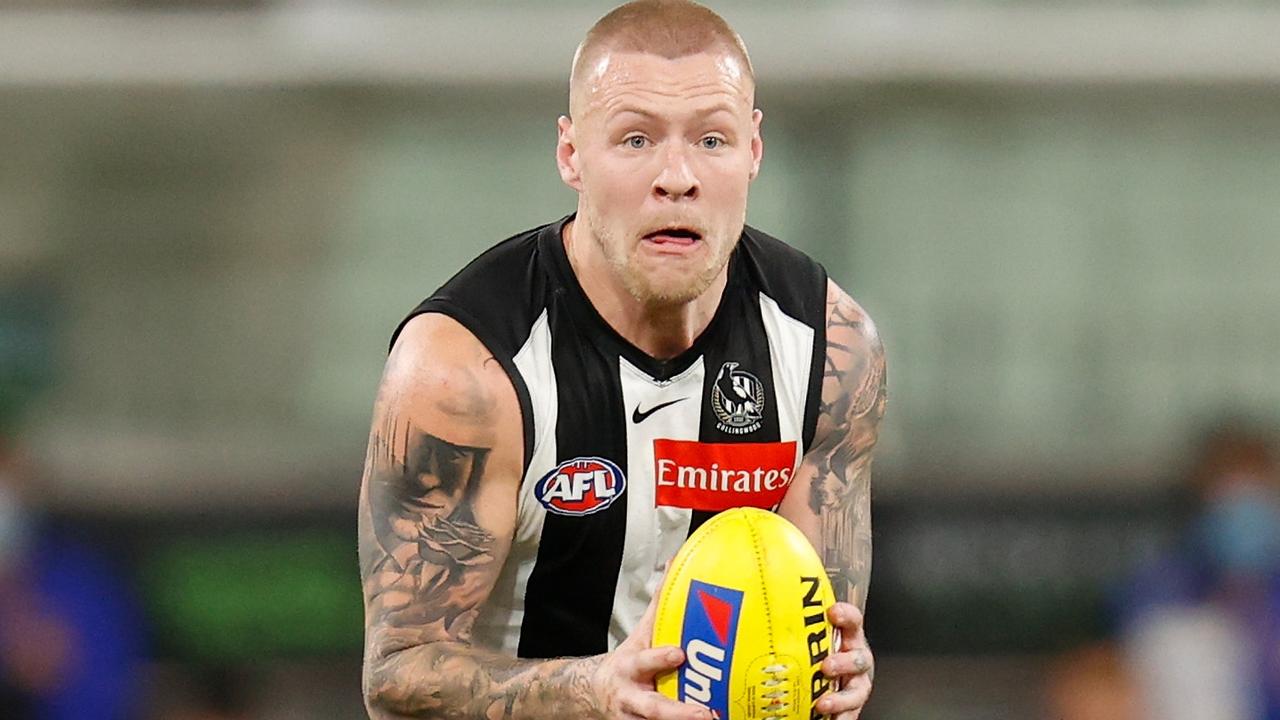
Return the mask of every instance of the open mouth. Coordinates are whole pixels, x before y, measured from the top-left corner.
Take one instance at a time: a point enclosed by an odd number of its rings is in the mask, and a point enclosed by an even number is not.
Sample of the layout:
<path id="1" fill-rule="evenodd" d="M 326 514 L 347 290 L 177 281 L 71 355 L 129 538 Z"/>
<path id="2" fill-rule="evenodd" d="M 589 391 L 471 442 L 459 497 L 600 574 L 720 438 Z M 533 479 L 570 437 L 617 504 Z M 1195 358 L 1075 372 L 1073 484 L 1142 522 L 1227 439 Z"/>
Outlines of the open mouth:
<path id="1" fill-rule="evenodd" d="M 643 236 L 645 240 L 660 244 L 692 245 L 703 238 L 699 232 L 684 227 L 672 226 L 654 231 Z"/>

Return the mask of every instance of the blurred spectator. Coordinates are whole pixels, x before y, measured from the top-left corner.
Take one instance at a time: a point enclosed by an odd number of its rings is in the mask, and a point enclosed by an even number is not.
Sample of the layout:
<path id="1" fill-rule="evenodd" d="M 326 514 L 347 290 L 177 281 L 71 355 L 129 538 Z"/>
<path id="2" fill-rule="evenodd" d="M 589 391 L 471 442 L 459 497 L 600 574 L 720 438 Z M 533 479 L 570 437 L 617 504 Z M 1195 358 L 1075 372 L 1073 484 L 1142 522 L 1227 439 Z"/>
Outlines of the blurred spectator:
<path id="1" fill-rule="evenodd" d="M 1149 718 L 1164 720 L 1280 720 L 1280 478 L 1268 438 L 1257 432 L 1234 424 L 1210 433 L 1201 447 L 1191 475 L 1192 511 L 1175 548 L 1143 566 L 1127 584 L 1122 597 L 1121 629 Z"/>
<path id="2" fill-rule="evenodd" d="M 1130 674 L 1117 649 L 1111 643 L 1098 643 L 1073 650 L 1056 659 L 1051 665 L 1046 689 L 1048 716 L 1052 720 L 1139 720 L 1143 717 L 1139 709 L 1136 689 Z"/>
<path id="3" fill-rule="evenodd" d="M 142 644 L 139 619 L 123 583 L 96 552 L 37 515 L 26 499 L 30 478 L 12 444 L 0 434 L 0 707 L 6 720 L 119 720 L 136 717 L 138 701 L 135 683 Z"/>

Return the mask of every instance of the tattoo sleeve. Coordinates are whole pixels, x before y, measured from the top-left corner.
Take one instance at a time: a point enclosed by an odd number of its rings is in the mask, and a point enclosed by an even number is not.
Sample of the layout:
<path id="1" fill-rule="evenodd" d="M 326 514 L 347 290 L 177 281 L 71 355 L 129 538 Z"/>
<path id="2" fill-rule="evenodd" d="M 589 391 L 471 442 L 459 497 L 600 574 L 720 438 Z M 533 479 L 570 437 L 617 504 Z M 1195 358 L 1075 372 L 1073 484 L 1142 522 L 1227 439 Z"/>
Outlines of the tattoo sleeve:
<path id="1" fill-rule="evenodd" d="M 450 443 L 391 416 L 371 440 L 367 493 L 372 539 L 363 560 L 367 602 L 380 618 L 378 638 L 385 649 L 394 650 L 444 637 L 466 638 L 480 603 L 478 580 L 492 573 L 478 571 L 493 563 L 495 536 L 475 523 L 473 507 L 475 490 L 484 471 L 489 449 Z"/>
<path id="2" fill-rule="evenodd" d="M 837 598 L 865 609 L 871 566 L 871 501 L 870 478 L 872 454 L 886 403 L 885 353 L 871 321 L 861 308 L 834 284 L 829 284 L 826 359 L 815 442 L 803 459 L 797 477 L 806 479 L 802 509 L 799 502 L 792 503 L 788 516 L 805 530 L 818 550 L 831 579 Z"/>
<path id="3" fill-rule="evenodd" d="M 413 404 L 384 384 L 375 413 L 359 504 L 360 562 L 366 609 L 364 692 L 369 713 L 376 718 L 420 717 L 485 720 L 599 716 L 592 683 L 599 664 L 596 658 L 526 661 L 471 645 L 472 626 L 495 581 L 514 534 L 514 514 L 508 523 L 494 521 L 493 499 L 514 501 L 517 480 L 493 469 L 498 449 L 484 442 L 487 432 L 466 433 L 466 427 L 481 428 L 494 424 L 494 403 L 485 399 L 481 382 L 474 377 L 437 384 L 456 395 L 459 387 L 475 392 L 474 398 L 425 398 L 429 412 L 411 412 L 407 408 L 424 406 L 418 397 Z M 510 487 L 509 494 L 484 492 L 495 487 Z M 459 442 L 459 437 L 474 438 L 475 442 Z"/>

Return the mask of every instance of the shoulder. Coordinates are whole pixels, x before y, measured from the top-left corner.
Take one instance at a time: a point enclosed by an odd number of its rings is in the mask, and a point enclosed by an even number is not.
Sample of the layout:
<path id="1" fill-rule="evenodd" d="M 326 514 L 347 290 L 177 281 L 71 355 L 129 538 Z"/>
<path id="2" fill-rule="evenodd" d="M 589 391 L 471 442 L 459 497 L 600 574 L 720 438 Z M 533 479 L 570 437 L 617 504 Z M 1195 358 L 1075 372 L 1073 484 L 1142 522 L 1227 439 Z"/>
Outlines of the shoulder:
<path id="1" fill-rule="evenodd" d="M 882 352 L 883 348 L 876 325 L 865 309 L 847 292 L 832 280 L 828 279 L 826 283 L 826 322 L 829 334 L 834 331 L 867 346 L 873 346 Z"/>
<path id="2" fill-rule="evenodd" d="M 410 418 L 417 427 L 436 429 L 443 439 L 455 444 L 489 446 L 520 431 L 520 411 L 514 387 L 502 365 L 473 332 L 452 317 L 437 312 L 426 312 L 410 318 L 399 333 L 386 363 L 378 402 L 402 417 Z"/>
<path id="3" fill-rule="evenodd" d="M 750 272 L 766 282 L 773 283 L 803 279 L 826 281 L 827 275 L 825 268 L 811 257 L 782 240 L 751 226 L 745 226 L 740 244 Z"/>
<path id="4" fill-rule="evenodd" d="M 437 295 L 463 292 L 474 287 L 486 288 L 509 288 L 526 280 L 529 270 L 539 251 L 539 241 L 545 231 L 559 224 L 552 223 L 518 233 L 507 238 L 486 249 L 457 273 L 437 291 Z"/>
<path id="5" fill-rule="evenodd" d="M 887 379 L 884 347 L 875 324 L 865 310 L 835 282 L 828 280 L 826 296 L 826 344 L 822 396 L 822 411 L 819 421 L 819 436 L 841 435 L 856 427 L 868 447 L 874 443 L 875 429 L 884 413 L 887 400 Z"/>
<path id="6" fill-rule="evenodd" d="M 802 251 L 772 235 L 752 226 L 745 226 L 742 239 L 743 244 L 751 254 L 772 265 L 777 264 L 781 265 L 780 270 L 821 271 L 825 277 L 825 272 L 819 263 Z"/>
<path id="7" fill-rule="evenodd" d="M 865 309 L 834 281 L 828 280 L 826 286 L 826 314 L 827 360 L 830 375 L 834 374 L 844 381 L 837 386 L 842 389 L 862 390 L 861 385 L 865 382 L 883 383 L 884 367 L 884 348 L 877 326 Z M 846 387 L 852 381 L 857 381 L 853 387 Z"/>
<path id="8" fill-rule="evenodd" d="M 520 335 L 532 325 L 541 309 L 545 285 L 544 263 L 541 258 L 544 236 L 550 232 L 557 232 L 558 222 L 531 229 L 509 237 L 487 249 L 465 266 L 411 311 L 392 334 L 391 344 L 395 344 L 408 323 L 420 314 L 434 312 L 450 315 L 469 329 L 501 357 L 512 354 L 524 338 Z"/>
<path id="9" fill-rule="evenodd" d="M 812 325 L 819 326 L 823 317 L 825 291 L 828 280 L 826 269 L 814 259 L 783 241 L 758 229 L 746 226 L 740 243 L 742 264 L 746 275 L 759 291 L 779 304 L 783 311 Z"/>

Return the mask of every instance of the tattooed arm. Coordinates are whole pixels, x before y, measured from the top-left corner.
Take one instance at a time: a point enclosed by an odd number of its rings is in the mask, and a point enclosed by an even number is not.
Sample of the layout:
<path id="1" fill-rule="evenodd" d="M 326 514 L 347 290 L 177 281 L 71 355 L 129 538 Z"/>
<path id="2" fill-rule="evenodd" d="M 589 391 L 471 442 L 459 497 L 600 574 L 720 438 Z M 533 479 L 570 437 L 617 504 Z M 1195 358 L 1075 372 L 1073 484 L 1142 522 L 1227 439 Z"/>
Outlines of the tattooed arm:
<path id="1" fill-rule="evenodd" d="M 871 553 L 870 473 L 873 448 L 885 407 L 885 361 L 883 348 L 872 321 L 850 296 L 833 283 L 828 281 L 827 310 L 827 345 L 820 407 L 814 441 L 800 465 L 779 511 L 803 530 L 819 552 L 833 584 L 837 599 L 854 604 L 864 611 L 870 577 Z"/>
<path id="2" fill-rule="evenodd" d="M 704 720 L 692 707 L 653 697 L 652 675 L 684 660 L 665 649 L 650 649 L 641 632 L 608 655 L 540 661 L 521 660 L 471 644 L 472 625 L 494 585 L 511 546 L 517 521 L 516 506 L 523 461 L 522 422 L 514 388 L 500 365 L 474 336 L 449 317 L 428 313 L 408 323 L 389 358 L 378 395 L 359 502 L 359 547 L 366 616 L 363 693 L 372 718 L 508 719 L 650 717 L 666 720 Z"/>
<path id="3" fill-rule="evenodd" d="M 871 552 L 870 477 L 872 454 L 886 402 L 885 352 L 871 320 L 852 298 L 832 282 L 828 282 L 827 305 L 827 344 L 819 416 L 813 444 L 799 466 L 794 480 L 778 511 L 802 529 L 818 551 L 830 576 L 838 602 L 828 613 L 834 625 L 841 630 L 841 646 L 824 663 L 825 674 L 838 679 L 844 689 L 825 698 L 819 706 L 822 712 L 849 713 L 838 717 L 856 718 L 870 691 L 871 656 L 861 625 L 870 580 Z"/>

